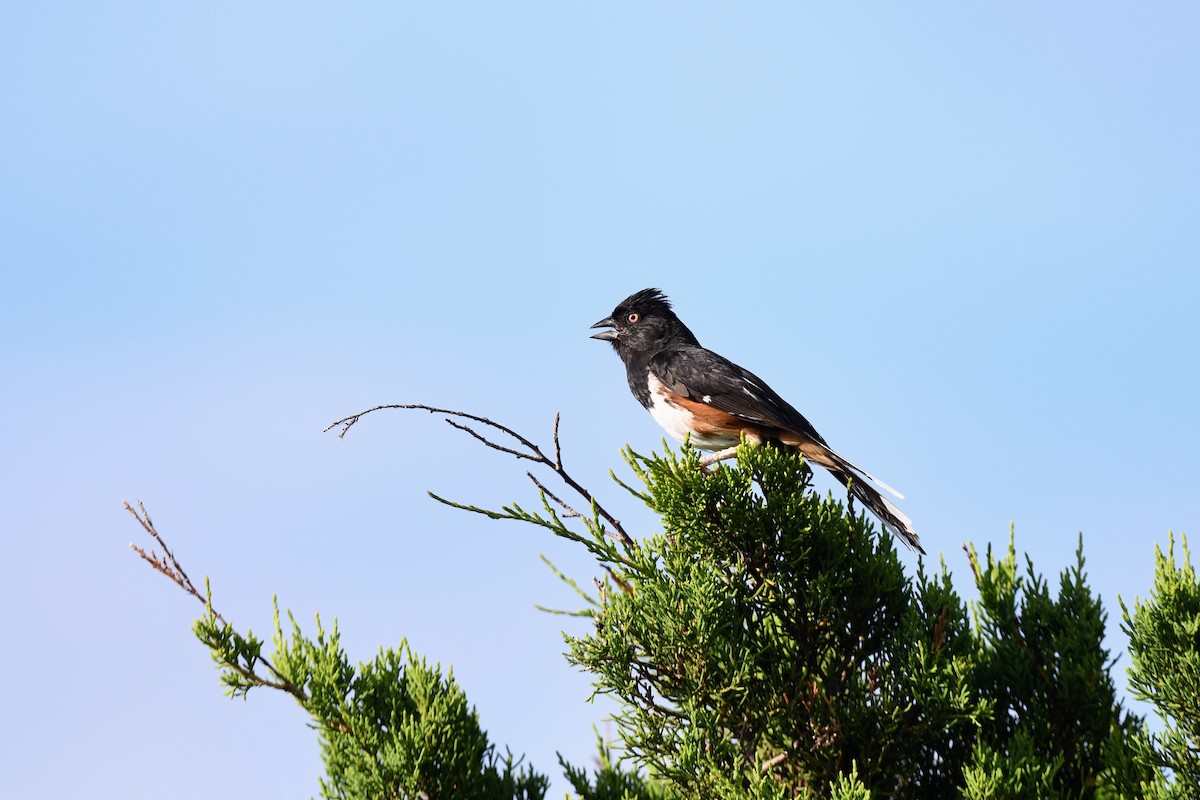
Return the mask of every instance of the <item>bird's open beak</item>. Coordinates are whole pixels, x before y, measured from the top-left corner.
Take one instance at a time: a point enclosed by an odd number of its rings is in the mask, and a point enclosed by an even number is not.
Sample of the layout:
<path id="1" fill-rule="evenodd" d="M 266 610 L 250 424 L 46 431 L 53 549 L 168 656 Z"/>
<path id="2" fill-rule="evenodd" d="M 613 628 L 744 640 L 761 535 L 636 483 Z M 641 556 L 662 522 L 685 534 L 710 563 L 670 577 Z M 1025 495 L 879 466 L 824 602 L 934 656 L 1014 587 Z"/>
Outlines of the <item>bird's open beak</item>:
<path id="1" fill-rule="evenodd" d="M 615 330 L 616 324 L 612 317 L 608 317 L 599 321 L 591 326 L 592 329 L 599 328 L 608 328 L 611 330 L 603 330 L 591 336 L 590 338 L 609 341 L 614 341 L 618 335 L 618 331 Z"/>

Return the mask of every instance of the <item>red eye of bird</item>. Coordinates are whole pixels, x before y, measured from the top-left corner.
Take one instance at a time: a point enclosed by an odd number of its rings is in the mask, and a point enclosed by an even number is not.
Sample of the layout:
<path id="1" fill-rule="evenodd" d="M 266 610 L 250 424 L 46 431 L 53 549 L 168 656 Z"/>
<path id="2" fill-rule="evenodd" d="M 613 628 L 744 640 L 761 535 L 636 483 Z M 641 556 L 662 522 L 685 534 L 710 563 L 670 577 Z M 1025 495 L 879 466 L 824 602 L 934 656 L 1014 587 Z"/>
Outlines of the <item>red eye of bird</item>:
<path id="1" fill-rule="evenodd" d="M 628 314 L 627 319 L 629 323 L 637 323 L 640 317 L 640 315 L 636 312 Z"/>

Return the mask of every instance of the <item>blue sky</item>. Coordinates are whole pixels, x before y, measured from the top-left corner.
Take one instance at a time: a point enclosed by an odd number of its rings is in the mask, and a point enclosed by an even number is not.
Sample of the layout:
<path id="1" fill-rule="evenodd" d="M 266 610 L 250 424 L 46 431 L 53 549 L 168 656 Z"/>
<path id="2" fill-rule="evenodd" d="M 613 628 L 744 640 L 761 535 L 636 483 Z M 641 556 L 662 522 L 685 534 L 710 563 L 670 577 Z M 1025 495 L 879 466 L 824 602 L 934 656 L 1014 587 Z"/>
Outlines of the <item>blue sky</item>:
<path id="1" fill-rule="evenodd" d="M 1018 544 L 1050 576 L 1069 565 L 1082 530 L 1090 580 L 1110 612 L 1111 648 L 1121 650 L 1117 600 L 1148 593 L 1155 544 L 1200 522 L 1197 401 L 1200 279 L 1200 56 L 1195 5 L 1098 3 L 863 6 L 681 4 L 100 4 L 43 2 L 0 9 L 0 365 L 0 413 L 7 422 L 0 468 L 0 524 L 6 551 L 0 600 L 10 613 L 2 679 L 8 687 L 4 795 L 186 797 L 316 795 L 321 761 L 302 712 L 284 697 L 223 698 L 207 656 L 187 629 L 200 607 L 139 563 L 125 547 L 140 534 L 119 501 L 142 499 L 193 577 L 211 575 L 217 605 L 240 626 L 268 632 L 272 593 L 301 620 L 339 618 L 352 659 L 408 638 L 416 651 L 453 668 L 491 736 L 561 783 L 553 752 L 586 763 L 606 707 L 586 704 L 589 682 L 562 662 L 561 620 L 532 609 L 573 601 L 537 558 L 542 552 L 585 581 L 595 570 L 562 542 L 434 505 L 425 490 L 484 505 L 532 498 L 522 468 L 422 414 L 374 414 L 343 440 L 320 431 L 337 417 L 383 402 L 428 402 L 488 415 L 545 442 L 560 411 L 566 463 L 636 530 L 655 524 L 606 482 L 622 444 L 658 448 L 662 433 L 628 394 L 619 362 L 587 329 L 634 289 L 661 286 L 702 341 L 761 375 L 811 419 L 833 446 L 907 494 L 904 509 L 968 594 L 962 540 L 1003 547 L 1014 523 Z"/>

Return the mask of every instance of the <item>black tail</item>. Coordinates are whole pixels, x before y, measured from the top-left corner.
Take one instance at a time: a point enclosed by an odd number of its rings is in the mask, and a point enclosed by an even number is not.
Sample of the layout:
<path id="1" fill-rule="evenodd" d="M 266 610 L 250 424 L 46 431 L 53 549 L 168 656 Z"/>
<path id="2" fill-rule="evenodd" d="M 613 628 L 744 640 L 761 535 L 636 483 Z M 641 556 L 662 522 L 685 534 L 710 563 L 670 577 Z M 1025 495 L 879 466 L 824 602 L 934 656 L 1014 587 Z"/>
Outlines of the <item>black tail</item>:
<path id="1" fill-rule="evenodd" d="M 847 487 L 851 495 L 859 500 L 872 511 L 889 530 L 911 548 L 922 554 L 926 552 L 923 548 L 909 518 L 897 507 L 864 479 L 847 471 L 829 470 L 837 480 Z"/>

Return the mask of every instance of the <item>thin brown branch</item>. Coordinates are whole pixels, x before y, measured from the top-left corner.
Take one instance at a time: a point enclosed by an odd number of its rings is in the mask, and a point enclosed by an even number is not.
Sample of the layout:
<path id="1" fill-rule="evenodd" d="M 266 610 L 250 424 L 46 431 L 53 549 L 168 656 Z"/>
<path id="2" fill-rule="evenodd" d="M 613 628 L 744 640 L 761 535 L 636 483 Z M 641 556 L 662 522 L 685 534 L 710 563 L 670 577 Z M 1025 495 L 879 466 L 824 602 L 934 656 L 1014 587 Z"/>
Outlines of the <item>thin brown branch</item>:
<path id="1" fill-rule="evenodd" d="M 537 457 L 503 446 L 489 440 L 469 426 L 456 422 L 452 419 L 447 419 L 444 421 L 453 427 L 466 432 L 488 447 L 514 456 L 519 459 L 524 459 L 538 461 Z"/>
<path id="2" fill-rule="evenodd" d="M 567 518 L 578 518 L 582 516 L 574 509 L 562 500 L 536 478 L 533 473 L 527 471 L 526 474 L 538 489 L 562 508 Z"/>
<path id="3" fill-rule="evenodd" d="M 602 565 L 609 576 L 626 594 L 631 596 L 635 593 L 631 583 L 618 576 L 611 566 L 607 564 Z"/>
<path id="4" fill-rule="evenodd" d="M 430 413 L 438 413 L 472 420 L 496 429 L 510 436 L 532 451 L 541 454 L 537 447 L 527 439 L 509 428 L 486 418 L 464 412 L 434 407 L 424 404 L 385 404 L 376 406 L 346 417 L 331 424 L 323 432 L 327 432 L 337 426 L 344 426 L 338 437 L 343 438 L 346 432 L 364 416 L 379 410 L 390 409 L 403 409 L 424 410 Z"/>
<path id="5" fill-rule="evenodd" d="M 148 551 L 132 542 L 129 547 L 156 571 L 168 578 L 188 594 L 196 598 L 212 616 L 228 628 L 233 627 L 221 613 L 212 606 L 210 598 L 198 591 L 183 568 L 156 529 L 143 503 L 139 502 L 136 510 L 126 501 L 121 501 L 124 507 L 153 539 L 162 550 L 162 555 L 152 549 Z M 303 704 L 309 699 L 302 688 L 287 680 L 268 659 L 260 654 L 256 657 L 277 680 L 272 680 L 256 674 L 236 663 L 224 664 L 244 677 L 262 685 L 281 690 L 292 695 Z"/>
<path id="6" fill-rule="evenodd" d="M 670 717 L 677 721 L 686 722 L 688 718 L 685 714 L 677 710 L 661 704 L 654 699 L 655 672 L 653 668 L 635 661 L 629 664 L 638 675 L 633 692 L 634 697 L 641 702 L 642 707 L 666 717 Z"/>
<path id="7" fill-rule="evenodd" d="M 562 470 L 562 464 L 561 449 L 559 437 L 559 429 L 561 414 L 556 411 L 553 429 L 553 438 L 555 450 L 555 461 L 554 468 L 558 470 Z"/>
<path id="8" fill-rule="evenodd" d="M 188 594 L 194 597 L 225 625 L 229 624 L 222 615 L 210 606 L 208 598 L 198 591 L 183 568 L 156 529 L 143 503 L 139 500 L 137 511 L 126 501 L 122 501 L 123 506 L 138 522 L 147 534 L 151 536 L 164 553 L 161 555 L 152 549 L 148 552 L 134 543 L 130 543 L 131 548 L 154 569 L 171 580 Z"/>
<path id="9" fill-rule="evenodd" d="M 612 529 L 612 535 L 628 548 L 635 548 L 636 544 L 623 528 L 620 522 L 598 503 L 590 492 L 575 480 L 562 465 L 559 431 L 560 414 L 556 414 L 553 430 L 554 460 L 547 457 L 537 445 L 508 427 L 487 418 L 465 412 L 435 407 L 423 404 L 386 404 L 376 406 L 338 420 L 328 426 L 325 433 L 341 425 L 340 439 L 364 416 L 383 409 L 399 409 L 422 410 L 452 418 L 467 419 L 492 428 L 516 440 L 527 452 L 500 444 L 488 438 L 473 428 L 451 419 L 445 420 L 451 425 L 466 432 L 490 448 L 512 455 L 516 458 L 530 460 L 545 465 L 553 471 L 572 489 L 585 500 Z M 562 506 L 562 501 L 555 498 Z"/>
<path id="10" fill-rule="evenodd" d="M 607 590 L 604 584 L 597 578 L 593 576 L 593 582 L 597 590 L 600 601 L 600 605 L 602 606 L 606 605 L 607 599 Z"/>
<path id="11" fill-rule="evenodd" d="M 965 541 L 961 543 L 961 548 L 967 556 L 969 564 L 976 582 L 978 582 L 980 577 L 979 567 L 975 556 Z"/>

